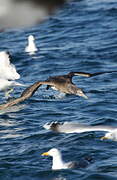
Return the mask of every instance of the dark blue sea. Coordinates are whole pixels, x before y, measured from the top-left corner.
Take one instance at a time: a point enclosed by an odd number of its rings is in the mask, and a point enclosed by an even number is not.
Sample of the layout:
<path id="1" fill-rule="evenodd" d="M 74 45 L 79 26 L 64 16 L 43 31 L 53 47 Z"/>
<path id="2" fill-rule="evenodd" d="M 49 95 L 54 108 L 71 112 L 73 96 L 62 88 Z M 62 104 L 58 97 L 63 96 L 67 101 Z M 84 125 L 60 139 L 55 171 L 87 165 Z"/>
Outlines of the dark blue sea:
<path id="1" fill-rule="evenodd" d="M 7 111 L 0 112 L 0 180 L 100 180 L 117 180 L 117 142 L 109 140 L 101 141 L 100 139 L 104 134 L 104 132 L 89 132 L 77 134 L 61 134 L 46 130 L 42 127 L 45 123 L 54 121 L 63 122 L 67 121 L 72 122 L 77 122 L 92 125 L 108 125 L 117 126 L 117 72 L 110 74 L 106 74 L 89 78 L 75 76 L 72 81 L 79 87 L 83 89 L 86 94 L 89 98 L 87 100 L 79 96 L 71 95 L 62 97 L 59 92 L 51 89 L 47 91 L 44 85 L 40 87 L 38 91 L 32 97 L 26 101 L 13 107 Z M 96 72 L 111 70 L 117 70 L 117 0 L 75 0 L 66 4 L 46 21 L 38 25 L 28 28 L 10 29 L 0 33 L 0 51 L 7 50 L 11 53 L 12 58 L 12 62 L 16 67 L 21 76 L 20 83 L 30 85 L 37 81 L 45 80 L 50 76 L 67 74 L 72 71 L 80 71 L 93 73 Z M 94 159 L 89 166 L 84 168 L 54 171 L 51 170 L 51 164 L 52 162 L 50 157 L 42 157 L 41 153 L 45 152 L 54 147 L 61 149 L 64 161 L 70 161 L 74 160 L 78 161 L 85 156 L 90 156 Z M 35 37 L 35 42 L 39 50 L 34 55 L 30 55 L 24 51 L 27 44 L 27 37 L 32 33 Z M 18 97 L 26 87 L 15 87 L 12 97 Z M 5 100 L 1 91 L 0 96 L 1 103 Z"/>

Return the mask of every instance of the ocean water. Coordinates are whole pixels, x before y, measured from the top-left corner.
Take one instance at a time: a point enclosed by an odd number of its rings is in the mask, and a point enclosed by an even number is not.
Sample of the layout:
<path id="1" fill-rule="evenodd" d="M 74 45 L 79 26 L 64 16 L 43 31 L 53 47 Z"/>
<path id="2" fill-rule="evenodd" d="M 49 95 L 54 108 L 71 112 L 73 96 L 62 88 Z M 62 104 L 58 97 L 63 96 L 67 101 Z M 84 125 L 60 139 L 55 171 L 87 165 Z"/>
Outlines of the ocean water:
<path id="1" fill-rule="evenodd" d="M 117 142 L 109 140 L 101 141 L 100 139 L 104 134 L 104 132 L 89 132 L 78 134 L 61 134 L 52 132 L 44 129 L 43 125 L 48 122 L 57 121 L 63 122 L 67 121 L 72 122 L 77 122 L 92 125 L 108 125 L 117 126 L 117 72 L 110 74 L 106 74 L 90 78 L 80 77 L 74 77 L 73 81 L 78 87 L 82 88 L 89 98 L 87 100 L 77 96 L 71 95 L 67 96 L 63 96 L 58 92 L 51 89 L 47 91 L 45 86 L 40 87 L 38 91 L 28 100 L 5 111 L 0 112 L 0 179 L 3 180 L 100 180 L 117 180 Z M 75 0 L 68 3 L 53 16 L 52 16 L 45 22 L 39 25 L 23 29 L 11 29 L 4 32 L 0 33 L 0 51 L 7 50 L 12 54 L 12 63 L 16 66 L 18 71 L 21 75 L 19 82 L 30 85 L 39 80 L 44 80 L 50 76 L 66 74 L 72 71 L 97 72 L 109 70 L 117 70 L 117 0 Z M 52 159 L 48 157 L 42 157 L 41 153 L 45 152 L 54 147 L 61 150 L 65 162 L 74 160 L 78 161 L 88 155 L 94 159 L 89 166 L 84 168 L 54 171 L 51 170 Z M 35 42 L 39 50 L 34 55 L 30 55 L 24 51 L 27 44 L 27 37 L 32 33 L 35 37 Z M 18 97 L 25 88 L 23 87 L 17 87 L 12 94 L 12 96 Z M 1 103 L 5 100 L 1 91 L 0 96 Z"/>

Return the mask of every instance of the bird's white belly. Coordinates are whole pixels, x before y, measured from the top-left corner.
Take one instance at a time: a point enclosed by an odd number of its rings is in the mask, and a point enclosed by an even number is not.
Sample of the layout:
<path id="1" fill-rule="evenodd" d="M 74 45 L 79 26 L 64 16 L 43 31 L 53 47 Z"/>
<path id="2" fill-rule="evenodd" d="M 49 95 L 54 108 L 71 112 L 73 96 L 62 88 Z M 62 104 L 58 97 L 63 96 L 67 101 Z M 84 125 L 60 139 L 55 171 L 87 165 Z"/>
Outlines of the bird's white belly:
<path id="1" fill-rule="evenodd" d="M 53 86 L 51 86 L 52 89 L 57 90 L 59 90 Z"/>

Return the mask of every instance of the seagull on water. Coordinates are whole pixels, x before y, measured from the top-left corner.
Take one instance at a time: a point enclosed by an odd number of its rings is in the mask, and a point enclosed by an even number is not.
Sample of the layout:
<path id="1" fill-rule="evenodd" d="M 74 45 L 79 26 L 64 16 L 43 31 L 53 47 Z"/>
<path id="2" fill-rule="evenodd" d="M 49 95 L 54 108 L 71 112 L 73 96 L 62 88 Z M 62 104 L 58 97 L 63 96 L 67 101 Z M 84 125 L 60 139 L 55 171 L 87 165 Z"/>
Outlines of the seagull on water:
<path id="1" fill-rule="evenodd" d="M 63 161 L 61 152 L 56 148 L 53 148 L 51 149 L 47 152 L 42 153 L 41 155 L 44 156 L 51 156 L 53 158 L 52 163 L 52 170 L 68 169 L 79 168 L 84 168 L 88 166 L 92 159 L 91 157 L 86 157 L 80 161 L 78 162 L 74 161 L 66 162 Z"/>
<path id="2" fill-rule="evenodd" d="M 75 123 L 71 122 L 67 122 L 61 123 L 57 122 L 53 122 L 51 123 L 47 123 L 43 126 L 45 129 L 54 131 L 60 133 L 80 133 L 94 131 L 103 131 L 107 132 L 102 138 L 101 136 L 101 140 L 107 139 L 111 139 L 112 140 L 117 141 L 117 127 L 108 126 L 104 125 L 98 125 L 94 126 L 82 124 L 74 122 Z"/>
<path id="3" fill-rule="evenodd" d="M 28 44 L 25 49 L 25 52 L 28 52 L 31 56 L 33 54 L 38 50 L 36 46 L 34 40 L 35 42 L 35 39 L 33 35 L 29 35 L 28 38 Z"/>

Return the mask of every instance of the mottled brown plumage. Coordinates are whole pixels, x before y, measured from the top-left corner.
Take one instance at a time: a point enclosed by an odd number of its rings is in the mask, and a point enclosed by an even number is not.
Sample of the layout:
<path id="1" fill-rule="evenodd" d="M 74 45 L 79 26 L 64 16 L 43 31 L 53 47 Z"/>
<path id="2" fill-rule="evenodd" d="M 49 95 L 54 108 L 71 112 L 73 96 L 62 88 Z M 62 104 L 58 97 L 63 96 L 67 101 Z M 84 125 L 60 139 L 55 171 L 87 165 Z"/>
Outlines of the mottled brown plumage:
<path id="1" fill-rule="evenodd" d="M 99 72 L 91 74 L 92 73 L 78 72 L 71 72 L 66 75 L 56 76 L 51 77 L 48 79 L 44 81 L 38 81 L 24 90 L 21 95 L 21 96 L 15 99 L 11 100 L 4 104 L 1 104 L 0 106 L 0 110 L 2 110 L 17 104 L 22 102 L 26 100 L 32 96 L 38 88 L 42 85 L 47 85 L 47 89 L 51 87 L 57 90 L 66 94 L 72 94 L 81 96 L 85 98 L 87 98 L 87 97 L 80 88 L 77 87 L 72 81 L 73 76 L 78 76 L 91 77 L 99 75 L 106 73 L 110 73 L 117 72 L 117 71 L 106 71 L 104 72 Z"/>

